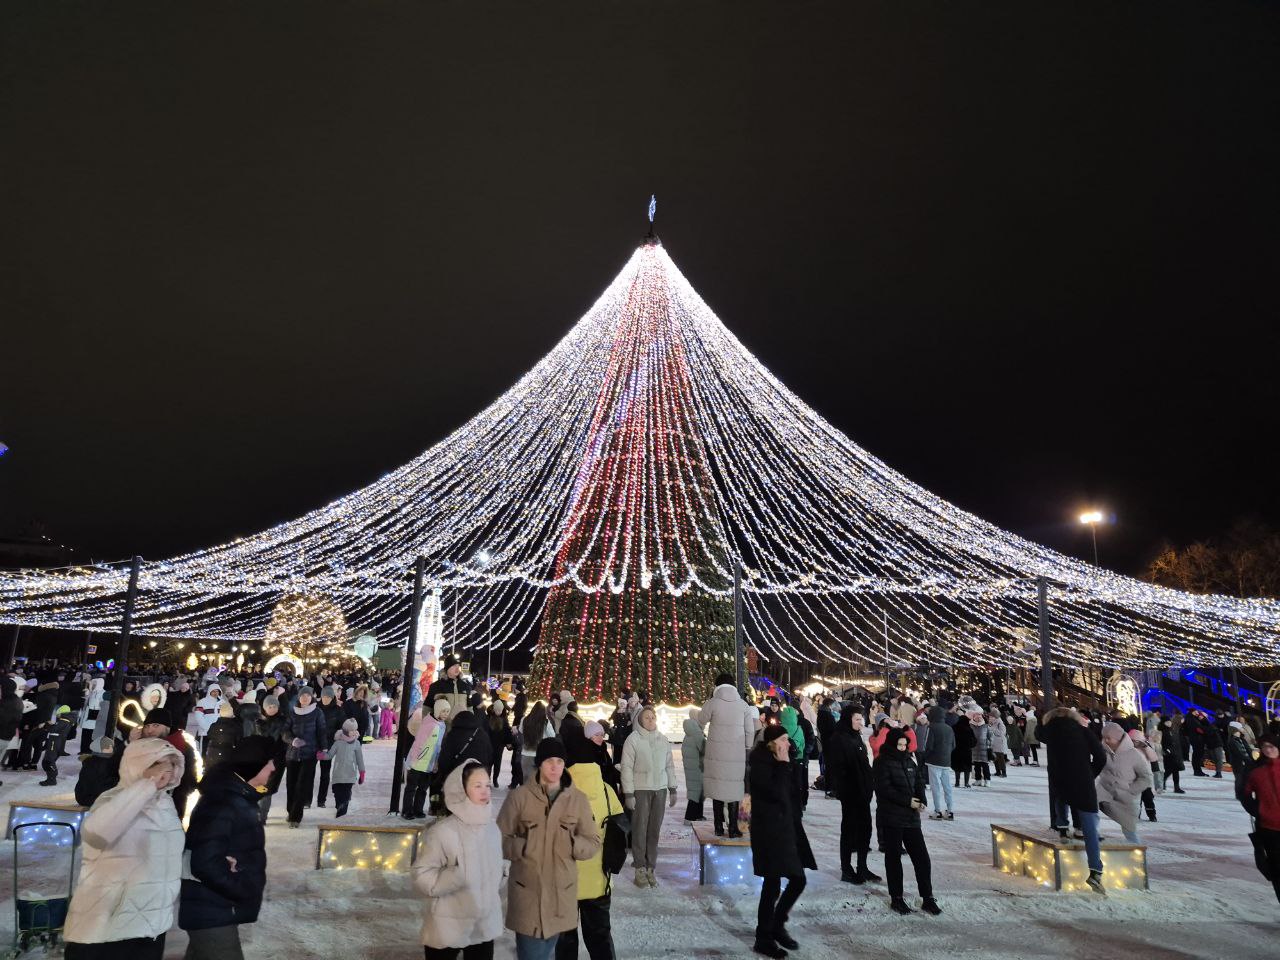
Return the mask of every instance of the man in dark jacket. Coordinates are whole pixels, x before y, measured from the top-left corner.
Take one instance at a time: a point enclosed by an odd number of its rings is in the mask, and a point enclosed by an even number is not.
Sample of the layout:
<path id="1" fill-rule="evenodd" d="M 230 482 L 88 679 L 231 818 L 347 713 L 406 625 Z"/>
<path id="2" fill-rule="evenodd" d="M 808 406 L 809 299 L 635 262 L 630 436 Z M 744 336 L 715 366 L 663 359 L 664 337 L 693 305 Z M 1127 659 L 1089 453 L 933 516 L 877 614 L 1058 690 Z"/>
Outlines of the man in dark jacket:
<path id="1" fill-rule="evenodd" d="M 1104 893 L 1098 826 L 1099 817 L 1095 778 L 1106 767 L 1106 753 L 1101 743 L 1088 728 L 1088 720 L 1072 708 L 1059 707 L 1046 713 L 1037 731 L 1037 738 L 1048 747 L 1048 779 L 1056 829 L 1067 839 L 1068 808 L 1075 811 L 1082 825 L 1090 873 L 1086 883 L 1096 892 Z"/>
<path id="2" fill-rule="evenodd" d="M 946 723 L 943 709 L 939 706 L 932 706 L 925 713 L 926 724 L 916 724 L 917 756 L 924 765 L 928 775 L 929 789 L 932 795 L 934 811 L 930 818 L 940 820 L 954 820 L 951 760 L 956 747 L 955 728 Z"/>
<path id="3" fill-rule="evenodd" d="M 769 957 L 784 958 L 799 945 L 784 927 L 791 910 L 806 886 L 805 869 L 816 870 L 816 863 L 803 826 L 796 781 L 790 765 L 788 734 L 779 724 L 765 727 L 760 743 L 751 752 L 748 759 L 749 792 L 752 799 L 752 828 L 750 835 L 754 873 L 764 879 L 758 908 L 754 950 Z M 784 891 L 780 882 L 785 878 L 788 882 Z"/>
<path id="4" fill-rule="evenodd" d="M 22 725 L 26 728 L 22 740 L 18 763 L 24 770 L 35 770 L 44 747 L 47 730 L 45 726 L 52 721 L 57 704 L 58 685 L 56 680 L 39 684 L 33 698 L 35 705 L 34 710 L 28 711 L 22 716 Z"/>
<path id="5" fill-rule="evenodd" d="M 826 764 L 826 754 L 830 741 L 836 730 L 836 718 L 831 706 L 831 698 L 823 697 L 817 709 L 817 717 L 816 732 L 820 742 L 819 765 L 820 769 L 819 778 L 820 782 L 815 782 L 814 786 L 822 789 L 828 798 L 832 798 L 836 796 L 833 786 L 827 779 Z"/>
<path id="6" fill-rule="evenodd" d="M 319 761 L 319 785 L 317 795 L 317 806 L 322 809 L 326 806 L 331 770 L 331 761 L 328 755 L 336 735 L 346 718 L 342 708 L 337 699 L 337 690 L 332 686 L 324 686 L 321 691 L 320 711 L 324 719 L 324 740 L 321 747 L 322 757 Z"/>
<path id="7" fill-rule="evenodd" d="M 451 654 L 445 658 L 443 675 L 432 683 L 428 689 L 425 702 L 435 704 L 438 698 L 442 697 L 449 700 L 452 709 L 451 722 L 455 722 L 462 712 L 470 709 L 469 701 L 474 689 L 473 683 L 462 678 L 462 664 L 455 655 Z"/>
<path id="8" fill-rule="evenodd" d="M 243 960 L 238 928 L 239 924 L 256 922 L 262 902 L 266 875 L 265 833 L 259 819 L 257 802 L 275 768 L 271 758 L 274 746 L 266 737 L 252 736 L 239 740 L 228 759 L 211 769 L 201 783 L 202 799 L 193 812 L 186 836 L 186 849 L 190 855 L 190 879 L 182 879 L 178 923 L 191 939 L 185 960 Z"/>
<path id="9" fill-rule="evenodd" d="M 879 881 L 880 877 L 872 873 L 867 865 L 872 825 L 870 803 L 873 795 L 874 785 L 869 749 L 862 734 L 863 716 L 859 711 L 850 710 L 843 713 L 838 724 L 825 745 L 827 783 L 841 803 L 840 848 L 841 881 L 857 884 Z M 856 868 L 852 865 L 855 851 L 857 858 Z"/>

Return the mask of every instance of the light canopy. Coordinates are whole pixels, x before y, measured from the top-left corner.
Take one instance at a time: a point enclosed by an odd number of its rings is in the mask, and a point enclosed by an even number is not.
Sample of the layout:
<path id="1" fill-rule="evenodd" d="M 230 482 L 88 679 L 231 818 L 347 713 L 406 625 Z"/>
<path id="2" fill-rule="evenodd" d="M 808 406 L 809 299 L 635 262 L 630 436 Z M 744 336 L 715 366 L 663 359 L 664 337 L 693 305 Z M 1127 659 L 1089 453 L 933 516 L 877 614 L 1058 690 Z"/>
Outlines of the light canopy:
<path id="1" fill-rule="evenodd" d="M 446 645 L 512 648 L 530 640 L 550 588 L 620 592 L 629 581 L 676 596 L 692 590 L 723 598 L 731 592 L 735 561 L 746 566 L 745 597 L 749 641 L 769 657 L 966 665 L 1035 663 L 1036 578 L 1048 580 L 1054 620 L 1054 659 L 1062 665 L 1144 666 L 1275 662 L 1280 652 L 1280 609 L 1275 602 L 1179 593 L 1098 569 L 1008 533 L 932 495 L 863 450 L 799 399 L 741 344 L 700 298 L 659 243 L 641 245 L 593 306 L 540 362 L 495 402 L 412 462 L 338 501 L 259 534 L 142 567 L 133 630 L 142 635 L 261 640 L 281 599 L 290 598 L 293 629 L 304 630 L 307 611 L 387 644 L 404 641 L 413 561 L 426 557 L 428 585 L 440 592 Z M 118 630 L 128 572 L 125 564 L 0 573 L 0 621 L 99 631 Z M 615 431 L 628 431 L 625 460 L 601 455 L 616 443 Z M 587 495 L 613 504 L 610 512 L 580 509 Z M 625 526 L 610 533 L 598 519 L 608 514 Z"/>

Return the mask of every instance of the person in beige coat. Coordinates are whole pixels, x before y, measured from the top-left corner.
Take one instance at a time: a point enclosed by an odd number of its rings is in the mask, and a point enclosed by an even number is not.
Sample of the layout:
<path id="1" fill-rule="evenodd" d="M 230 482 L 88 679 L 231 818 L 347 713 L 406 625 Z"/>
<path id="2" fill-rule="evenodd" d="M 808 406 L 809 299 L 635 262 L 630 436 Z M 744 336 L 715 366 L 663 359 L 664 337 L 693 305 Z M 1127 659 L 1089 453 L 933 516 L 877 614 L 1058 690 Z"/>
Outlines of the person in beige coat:
<path id="1" fill-rule="evenodd" d="M 161 738 L 143 738 L 128 745 L 120 760 L 120 782 L 97 799 L 82 823 L 83 859 L 79 881 L 70 904 L 64 930 L 67 960 L 97 960 L 125 956 L 140 960 L 160 960 L 164 953 L 166 931 L 173 925 L 181 884 L 184 833 L 168 791 L 181 781 L 185 763 L 182 753 Z"/>
<path id="2" fill-rule="evenodd" d="M 502 838 L 504 857 L 511 861 L 506 926 L 515 932 L 517 960 L 551 960 L 559 934 L 578 926 L 578 872 L 575 862 L 592 858 L 601 849 L 602 839 L 587 796 L 575 787 L 565 768 L 566 753 L 563 742 L 553 737 L 540 741 L 535 759 L 537 775 L 508 795 L 497 818 Z"/>
<path id="3" fill-rule="evenodd" d="M 464 960 L 491 960 L 495 939 L 504 931 L 500 890 L 503 874 L 502 837 L 493 818 L 489 775 L 482 763 L 470 758 L 448 775 L 443 786 L 444 802 L 451 815 L 437 821 L 424 833 L 421 850 L 413 870 L 415 887 L 425 896 L 421 934 L 425 960 L 456 960 L 460 949 Z"/>
<path id="4" fill-rule="evenodd" d="M 656 711 L 651 707 L 644 707 L 639 713 L 632 733 L 624 743 L 620 768 L 622 789 L 627 809 L 631 811 L 632 823 L 631 845 L 636 887 L 657 887 L 654 869 L 656 864 L 658 840 L 666 806 L 675 806 L 677 798 L 677 784 L 671 744 L 657 728 Z"/>
<path id="5" fill-rule="evenodd" d="M 1102 742 L 1106 750 L 1106 765 L 1096 779 L 1096 792 L 1100 810 L 1120 825 L 1128 843 L 1140 843 L 1136 830 L 1139 801 L 1144 791 L 1152 787 L 1153 778 L 1149 762 L 1144 754 L 1138 750 L 1119 724 L 1110 721 L 1102 727 Z"/>

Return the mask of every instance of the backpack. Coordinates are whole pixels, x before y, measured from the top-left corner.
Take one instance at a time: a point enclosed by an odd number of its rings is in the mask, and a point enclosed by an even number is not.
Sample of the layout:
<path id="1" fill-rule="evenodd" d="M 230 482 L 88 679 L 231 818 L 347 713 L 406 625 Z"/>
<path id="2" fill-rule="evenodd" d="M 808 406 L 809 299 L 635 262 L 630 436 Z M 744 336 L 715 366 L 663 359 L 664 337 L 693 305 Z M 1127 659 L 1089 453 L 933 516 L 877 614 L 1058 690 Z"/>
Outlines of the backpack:
<path id="1" fill-rule="evenodd" d="M 625 864 L 630 845 L 629 837 L 631 828 L 629 817 L 624 809 L 617 814 L 612 813 L 608 787 L 606 784 L 605 791 L 607 814 L 603 824 L 602 864 L 606 874 L 619 874 Z"/>

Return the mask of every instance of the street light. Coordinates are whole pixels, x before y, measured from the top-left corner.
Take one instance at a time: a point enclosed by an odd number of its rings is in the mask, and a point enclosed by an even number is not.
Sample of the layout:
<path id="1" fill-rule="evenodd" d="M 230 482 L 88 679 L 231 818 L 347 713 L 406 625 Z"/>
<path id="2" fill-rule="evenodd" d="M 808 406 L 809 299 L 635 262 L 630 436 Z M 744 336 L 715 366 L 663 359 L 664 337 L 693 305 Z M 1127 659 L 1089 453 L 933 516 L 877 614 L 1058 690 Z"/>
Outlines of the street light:
<path id="1" fill-rule="evenodd" d="M 1104 522 L 1104 516 L 1102 512 L 1098 510 L 1092 510 L 1081 514 L 1078 521 L 1089 526 L 1091 533 L 1094 557 L 1094 563 L 1095 567 L 1099 566 L 1098 552 L 1096 534 L 1096 530 L 1097 524 Z"/>

